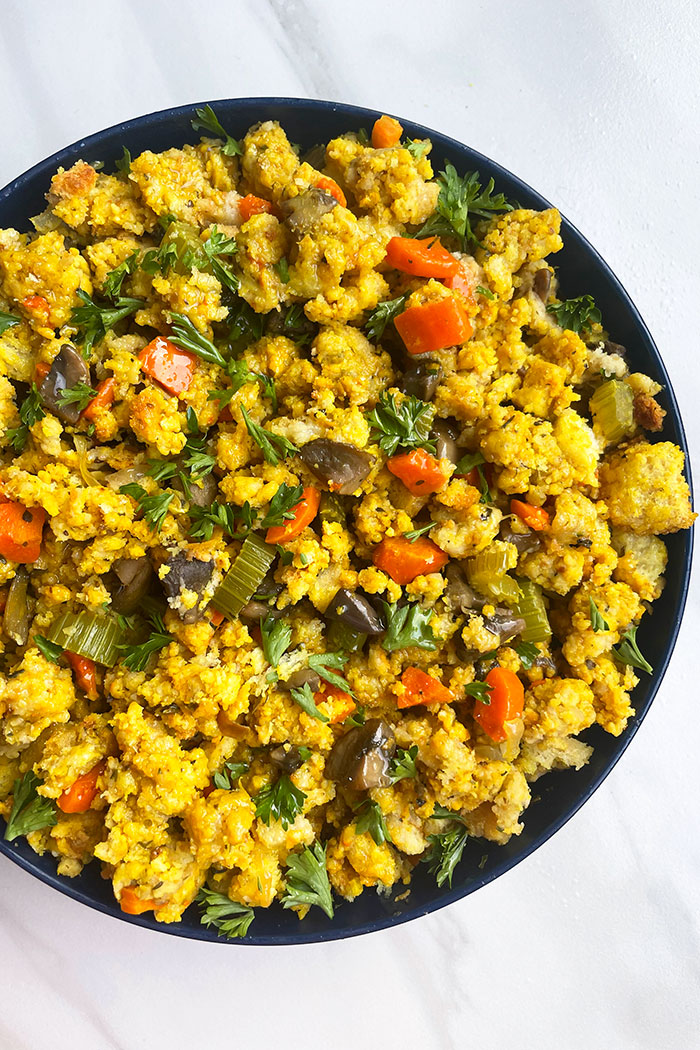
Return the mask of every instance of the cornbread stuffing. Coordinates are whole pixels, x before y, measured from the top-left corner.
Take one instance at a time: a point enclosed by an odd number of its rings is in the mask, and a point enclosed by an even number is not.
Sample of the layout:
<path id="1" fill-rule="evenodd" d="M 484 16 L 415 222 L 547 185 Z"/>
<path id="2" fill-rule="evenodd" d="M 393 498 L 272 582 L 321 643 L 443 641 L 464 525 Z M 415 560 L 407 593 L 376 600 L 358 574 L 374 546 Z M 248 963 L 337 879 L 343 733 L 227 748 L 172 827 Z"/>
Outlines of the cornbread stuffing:
<path id="1" fill-rule="evenodd" d="M 409 883 L 414 866 L 428 861 L 439 886 L 452 881 L 469 836 L 501 844 L 521 832 L 533 782 L 552 770 L 581 769 L 592 749 L 579 735 L 596 723 L 614 736 L 625 732 L 639 676 L 651 671 L 636 639 L 637 627 L 663 590 L 667 553 L 662 536 L 693 525 L 682 450 L 661 436 L 664 414 L 656 382 L 627 368 L 625 348 L 611 342 L 591 296 L 562 299 L 552 259 L 562 247 L 559 213 L 516 208 L 475 173 L 433 172 L 430 141 L 406 138 L 398 121 L 381 116 L 370 132 L 351 131 L 303 155 L 276 122 L 264 121 L 236 142 L 207 107 L 196 114 L 201 143 L 128 157 L 110 174 L 82 160 L 54 175 L 33 231 L 0 230 L 0 810 L 10 842 L 21 836 L 71 878 L 91 863 L 99 865 L 123 911 L 175 923 L 197 899 L 201 920 L 229 936 L 245 935 L 259 907 L 321 908 L 331 918 L 335 900 Z"/>

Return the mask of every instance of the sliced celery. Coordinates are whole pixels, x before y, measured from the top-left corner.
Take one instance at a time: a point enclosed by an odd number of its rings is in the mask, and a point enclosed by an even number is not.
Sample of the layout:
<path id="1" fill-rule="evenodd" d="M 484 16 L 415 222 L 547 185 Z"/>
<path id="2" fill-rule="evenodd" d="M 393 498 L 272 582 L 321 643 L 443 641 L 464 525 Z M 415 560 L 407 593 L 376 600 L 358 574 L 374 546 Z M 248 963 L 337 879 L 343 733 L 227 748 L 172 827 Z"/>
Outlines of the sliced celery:
<path id="1" fill-rule="evenodd" d="M 67 612 L 61 615 L 51 626 L 46 635 L 47 639 L 64 649 L 108 667 L 114 666 L 120 655 L 120 646 L 133 642 L 134 632 L 120 625 L 118 618 L 110 614 L 82 611 L 77 613 Z"/>
<path id="2" fill-rule="evenodd" d="M 345 524 L 346 516 L 343 505 L 339 497 L 332 493 L 328 492 L 322 492 L 319 515 L 322 522 L 329 522 Z"/>
<path id="3" fill-rule="evenodd" d="M 526 626 L 519 636 L 523 642 L 543 642 L 548 640 L 552 634 L 546 610 L 545 602 L 540 587 L 528 579 L 519 579 L 521 595 L 515 608 L 519 616 L 525 620 Z"/>
<path id="4" fill-rule="evenodd" d="M 477 592 L 491 599 L 495 602 L 503 602 L 513 607 L 518 603 L 520 596 L 520 588 L 517 582 L 506 573 L 509 566 L 509 554 L 506 548 L 490 548 L 467 560 L 466 565 L 466 570 L 468 581 Z"/>
<path id="5" fill-rule="evenodd" d="M 634 432 L 634 393 L 627 384 L 619 380 L 609 380 L 601 384 L 590 398 L 590 408 L 597 428 L 607 443 L 617 443 Z"/>
<path id="6" fill-rule="evenodd" d="M 266 543 L 252 532 L 246 538 L 239 554 L 215 593 L 211 603 L 217 610 L 230 619 L 237 618 L 241 610 L 250 600 L 260 585 L 276 556 L 275 548 Z"/>

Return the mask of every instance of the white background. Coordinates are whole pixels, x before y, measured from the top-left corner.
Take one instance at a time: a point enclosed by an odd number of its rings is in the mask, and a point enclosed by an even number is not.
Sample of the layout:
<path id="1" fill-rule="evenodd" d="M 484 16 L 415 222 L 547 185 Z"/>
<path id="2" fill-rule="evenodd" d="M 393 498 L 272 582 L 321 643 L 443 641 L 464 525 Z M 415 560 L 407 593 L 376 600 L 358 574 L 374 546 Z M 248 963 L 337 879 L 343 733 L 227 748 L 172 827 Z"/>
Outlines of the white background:
<path id="1" fill-rule="evenodd" d="M 434 916 L 372 937 L 320 946 L 278 949 L 207 945 L 149 933 L 86 910 L 0 859 L 0 953 L 3 981 L 0 1034 L 1 1050 L 138 1050 L 281 1045 L 316 1050 L 399 1047 L 543 1050 L 685 1050 L 700 1047 L 700 880 L 697 663 L 698 599 L 692 592 L 675 656 L 653 708 L 623 761 L 579 815 L 528 861 L 473 896 Z M 599 249 L 628 288 L 654 335 L 673 379 L 695 454 L 699 448 L 698 389 L 699 102 L 700 18 L 692 0 L 578 0 L 429 0 L 305 0 L 4 0 L 0 13 L 0 185 L 67 143 L 126 118 L 172 105 L 227 96 L 286 95 L 334 99 L 405 115 L 462 140 L 504 164 L 556 203 Z"/>

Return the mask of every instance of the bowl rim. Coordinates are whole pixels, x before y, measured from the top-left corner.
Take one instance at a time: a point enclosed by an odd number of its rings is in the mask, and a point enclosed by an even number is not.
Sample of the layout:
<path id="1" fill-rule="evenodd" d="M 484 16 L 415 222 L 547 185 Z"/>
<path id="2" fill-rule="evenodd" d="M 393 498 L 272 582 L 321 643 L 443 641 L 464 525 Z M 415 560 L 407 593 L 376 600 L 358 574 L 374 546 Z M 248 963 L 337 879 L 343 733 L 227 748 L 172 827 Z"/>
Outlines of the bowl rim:
<path id="1" fill-rule="evenodd" d="M 16 853 L 12 844 L 0 838 L 0 853 L 42 882 L 78 902 L 115 919 L 168 935 L 214 943 L 261 946 L 299 945 L 345 939 L 389 929 L 437 911 L 464 898 L 521 864 L 560 830 L 578 812 L 617 765 L 631 743 L 654 701 L 675 648 L 687 600 L 695 535 L 692 528 L 686 532 L 686 553 L 680 573 L 680 593 L 661 662 L 654 669 L 645 704 L 619 738 L 615 753 L 569 807 L 514 858 L 503 857 L 469 885 L 436 892 L 436 897 L 428 904 L 367 921 L 351 929 L 330 928 L 305 932 L 303 920 L 296 936 L 247 934 L 245 938 L 228 939 L 203 926 L 195 928 L 179 922 L 171 924 L 156 923 L 153 917 L 127 915 L 118 908 L 117 901 L 106 903 L 93 897 L 56 872 L 39 869 L 31 857 Z M 353 121 L 374 121 L 381 112 L 372 108 L 327 100 L 280 96 L 258 96 L 216 99 L 168 107 L 124 120 L 77 140 L 28 168 L 0 190 L 0 204 L 6 202 L 33 180 L 51 174 L 77 151 L 88 151 L 113 134 L 162 125 L 195 115 L 195 110 L 202 107 L 238 106 L 243 112 L 276 107 L 283 112 L 303 107 L 345 115 Z M 624 303 L 645 346 L 661 375 L 670 413 L 678 432 L 677 443 L 685 455 L 685 473 L 692 501 L 693 491 L 691 467 L 686 435 L 676 396 L 662 357 L 640 312 L 614 271 L 582 233 L 560 212 L 567 240 L 587 252 L 616 295 Z M 488 166 L 489 174 L 515 183 L 543 208 L 555 207 L 535 189 L 504 166 L 462 142 L 410 119 L 396 116 L 413 137 L 427 137 L 462 154 L 465 150 L 476 163 Z"/>

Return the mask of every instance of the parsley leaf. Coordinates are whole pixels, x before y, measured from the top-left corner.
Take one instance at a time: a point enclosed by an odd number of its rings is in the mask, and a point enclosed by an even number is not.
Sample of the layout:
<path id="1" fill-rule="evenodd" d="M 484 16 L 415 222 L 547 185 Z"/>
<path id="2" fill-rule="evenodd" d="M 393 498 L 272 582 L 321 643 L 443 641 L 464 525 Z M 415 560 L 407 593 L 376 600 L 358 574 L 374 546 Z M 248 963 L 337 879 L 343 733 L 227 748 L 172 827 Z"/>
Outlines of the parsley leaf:
<path id="1" fill-rule="evenodd" d="M 429 141 L 413 139 L 415 140 L 407 140 L 403 145 L 415 159 L 421 159 L 425 153 L 429 150 L 430 146 Z"/>
<path id="2" fill-rule="evenodd" d="M 15 428 L 8 428 L 6 435 L 9 443 L 16 452 L 21 452 L 25 447 L 29 434 L 29 428 L 39 421 L 44 418 L 45 414 L 36 384 L 32 383 L 30 390 L 19 408 L 19 413 L 21 424 Z"/>
<path id="3" fill-rule="evenodd" d="M 177 313 L 171 313 L 172 333 L 169 340 L 174 344 L 193 353 L 207 362 L 215 364 L 223 369 L 227 370 L 227 361 L 213 343 L 202 334 L 198 330 L 187 316 Z"/>
<path id="4" fill-rule="evenodd" d="M 408 297 L 408 293 L 394 299 L 381 302 L 371 311 L 364 326 L 367 338 L 376 342 L 381 339 L 387 327 L 403 310 Z"/>
<path id="5" fill-rule="evenodd" d="M 131 315 L 144 306 L 144 300 L 135 298 L 117 297 L 113 303 L 96 303 L 83 289 L 78 289 L 76 293 L 84 305 L 78 307 L 74 307 L 71 314 L 70 323 L 78 328 L 78 339 L 83 345 L 83 356 L 89 357 L 93 347 L 97 343 L 120 321 Z"/>
<path id="6" fill-rule="evenodd" d="M 394 784 L 405 778 L 413 778 L 417 777 L 417 770 L 415 760 L 418 754 L 418 748 L 415 744 L 408 749 L 398 749 L 395 756 L 392 760 L 389 772 Z"/>
<path id="7" fill-rule="evenodd" d="M 434 651 L 437 647 L 437 640 L 430 625 L 433 613 L 432 609 L 424 609 L 419 604 L 405 605 L 382 603 L 387 624 L 387 630 L 382 642 L 384 649 L 389 652 L 412 646 Z"/>
<path id="8" fill-rule="evenodd" d="M 478 474 L 481 494 L 480 502 L 487 504 L 491 504 L 493 500 L 485 473 L 483 468 L 486 462 L 481 451 L 476 451 L 465 454 L 458 462 L 455 469 L 455 475 L 468 475 L 475 467 Z"/>
<path id="9" fill-rule="evenodd" d="M 366 713 L 364 707 L 358 706 L 344 721 L 344 725 L 346 724 L 354 726 L 363 726 L 366 722 Z"/>
<path id="10" fill-rule="evenodd" d="M 0 335 L 2 335 L 11 327 L 19 324 L 21 319 L 17 316 L 0 310 Z"/>
<path id="11" fill-rule="evenodd" d="M 274 264 L 274 269 L 283 284 L 288 284 L 290 280 L 290 276 L 289 267 L 287 259 L 283 255 L 278 262 Z"/>
<path id="12" fill-rule="evenodd" d="M 119 492 L 128 495 L 137 501 L 143 514 L 144 519 L 155 531 L 160 531 L 175 493 L 167 492 L 149 495 L 143 487 L 136 483 L 130 483 L 119 487 Z"/>
<path id="13" fill-rule="evenodd" d="M 252 421 L 245 408 L 241 405 L 240 409 L 249 434 L 262 450 L 265 461 L 275 466 L 282 460 L 297 453 L 298 449 L 292 443 L 282 436 L 275 434 Z"/>
<path id="14" fill-rule="evenodd" d="M 62 647 L 57 644 L 50 641 L 40 634 L 34 634 L 34 641 L 37 647 L 44 657 L 46 659 L 56 664 L 63 653 Z"/>
<path id="15" fill-rule="evenodd" d="M 238 298 L 234 304 L 229 310 L 228 321 L 230 326 L 229 331 L 229 344 L 232 352 L 239 353 L 246 349 L 250 344 L 259 340 L 263 335 L 265 320 L 265 315 L 256 313 L 250 305 L 242 298 Z"/>
<path id="16" fill-rule="evenodd" d="M 58 394 L 57 399 L 61 405 L 75 404 L 79 407 L 80 411 L 84 410 L 97 395 L 97 391 L 83 382 L 78 382 L 74 387 L 61 389 Z"/>
<path id="17" fill-rule="evenodd" d="M 269 826 L 272 819 L 279 820 L 285 832 L 293 822 L 302 810 L 307 795 L 297 787 L 287 775 L 282 775 L 275 783 L 264 788 L 255 796 L 256 816 Z"/>
<path id="18" fill-rule="evenodd" d="M 231 790 L 234 784 L 249 768 L 248 763 L 230 760 L 225 763 L 221 770 L 214 773 L 212 778 L 214 786 L 219 789 L 227 790 Z"/>
<path id="19" fill-rule="evenodd" d="M 192 526 L 189 531 L 189 535 L 194 539 L 201 541 L 207 541 L 211 539 L 215 527 L 219 527 L 233 538 L 243 538 L 246 530 L 242 532 L 237 531 L 236 514 L 240 509 L 230 504 L 223 504 L 215 501 L 208 507 L 200 507 L 193 503 L 189 508 L 188 512 Z"/>
<path id="20" fill-rule="evenodd" d="M 555 318 L 560 326 L 579 334 L 585 329 L 590 329 L 592 323 L 600 324 L 602 320 L 601 312 L 596 306 L 593 299 L 589 294 L 557 303 L 548 304 L 547 309 Z"/>
<path id="21" fill-rule="evenodd" d="M 643 670 L 649 674 L 653 673 L 653 668 L 642 654 L 638 647 L 636 640 L 637 627 L 631 627 L 622 635 L 620 643 L 617 647 L 612 648 L 613 655 L 623 664 Z"/>
<path id="22" fill-rule="evenodd" d="M 384 816 L 379 805 L 376 801 L 367 799 L 358 808 L 355 823 L 356 834 L 370 833 L 376 845 L 381 845 L 386 841 L 392 842 L 386 825 Z"/>
<path id="23" fill-rule="evenodd" d="M 430 852 L 426 859 L 430 864 L 430 872 L 436 875 L 436 881 L 439 888 L 447 882 L 451 887 L 454 870 L 461 858 L 468 838 L 468 832 L 463 825 L 443 833 L 429 836 L 432 847 Z"/>
<path id="24" fill-rule="evenodd" d="M 592 597 L 589 597 L 589 605 L 591 625 L 594 633 L 610 630 L 607 622 L 599 611 Z"/>
<path id="25" fill-rule="evenodd" d="M 277 667 L 281 658 L 290 646 L 292 635 L 292 628 L 287 621 L 275 618 L 268 614 L 260 625 L 263 649 L 266 660 L 273 668 Z"/>
<path id="26" fill-rule="evenodd" d="M 209 238 L 202 245 L 202 250 L 214 275 L 222 285 L 236 292 L 240 285 L 239 280 L 227 264 L 222 261 L 221 257 L 235 254 L 238 248 L 235 238 L 226 237 L 215 225 L 211 230 Z"/>
<path id="27" fill-rule="evenodd" d="M 329 721 L 328 717 L 320 711 L 316 705 L 313 693 L 309 684 L 305 683 L 301 688 L 293 688 L 291 691 L 291 696 L 300 707 L 311 717 L 325 723 Z"/>
<path id="28" fill-rule="evenodd" d="M 302 305 L 297 302 L 288 307 L 282 318 L 282 333 L 302 347 L 309 345 L 314 341 L 315 327 L 306 316 Z"/>
<path id="29" fill-rule="evenodd" d="M 440 187 L 436 210 L 416 235 L 422 238 L 438 235 L 456 236 L 464 250 L 470 245 L 475 246 L 479 244 L 471 226 L 472 218 L 489 218 L 493 213 L 513 210 L 503 194 L 494 194 L 494 180 L 490 179 L 486 187 L 482 189 L 478 172 L 470 172 L 461 178 L 452 164 L 446 163 L 445 170 L 439 174 L 437 181 Z"/>
<path id="30" fill-rule="evenodd" d="M 326 866 L 326 848 L 317 841 L 310 847 L 306 847 L 299 853 L 290 853 L 287 858 L 286 888 L 282 901 L 283 908 L 288 908 L 318 905 L 329 918 L 333 918 L 333 906 L 331 889 Z"/>
<path id="31" fill-rule="evenodd" d="M 123 282 L 126 276 L 132 274 L 138 266 L 139 252 L 135 251 L 124 260 L 124 261 L 108 274 L 103 283 L 103 290 L 105 295 L 113 299 L 120 295 Z"/>
<path id="32" fill-rule="evenodd" d="M 465 684 L 464 689 L 465 694 L 474 698 L 485 705 L 491 705 L 490 695 L 492 687 L 485 682 L 481 681 L 473 681 L 473 682 Z"/>
<path id="33" fill-rule="evenodd" d="M 477 285 L 475 289 L 477 293 L 488 299 L 492 301 L 497 299 L 497 296 L 489 289 L 481 285 Z"/>
<path id="34" fill-rule="evenodd" d="M 324 680 L 353 696 L 355 696 L 349 684 L 344 677 L 334 672 L 331 668 L 343 670 L 348 658 L 348 654 L 343 652 L 331 652 L 333 653 L 312 654 L 308 660 L 308 666 L 313 670 Z"/>
<path id="35" fill-rule="evenodd" d="M 280 526 L 286 521 L 294 518 L 293 508 L 300 502 L 303 496 L 303 485 L 291 487 L 282 482 L 270 503 L 269 509 L 260 523 L 260 528 L 266 528 Z"/>
<path id="36" fill-rule="evenodd" d="M 191 120 L 192 130 L 201 130 L 208 133 L 214 137 L 223 139 L 222 152 L 228 156 L 242 155 L 242 149 L 240 143 L 229 135 L 225 130 L 216 116 L 211 106 L 207 105 L 195 110 L 197 120 Z"/>
<path id="37" fill-rule="evenodd" d="M 365 414 L 373 431 L 372 440 L 378 441 L 380 448 L 389 457 L 393 456 L 399 447 L 409 450 L 419 448 L 435 453 L 435 443 L 429 437 L 435 411 L 434 406 L 423 401 L 412 395 L 404 398 L 401 402 L 397 402 L 395 394 L 383 392 L 374 409 Z"/>
<path id="38" fill-rule="evenodd" d="M 162 617 L 155 612 L 150 618 L 154 630 L 148 639 L 139 644 L 118 646 L 123 655 L 121 658 L 123 663 L 130 671 L 144 671 L 151 657 L 151 656 L 165 648 L 173 639 L 167 632 Z"/>
<path id="39" fill-rule="evenodd" d="M 435 522 L 432 521 L 427 524 L 414 530 L 412 530 L 404 534 L 404 538 L 408 539 L 410 542 L 414 542 L 421 536 L 427 533 L 435 526 Z"/>
<path id="40" fill-rule="evenodd" d="M 527 670 L 531 669 L 540 652 L 535 643 L 531 642 L 522 642 L 514 647 L 516 652 L 520 658 L 523 667 Z"/>
<path id="41" fill-rule="evenodd" d="M 17 838 L 43 828 L 56 825 L 56 806 L 53 800 L 38 795 L 37 788 L 43 783 L 31 769 L 21 777 L 16 779 L 13 786 L 13 803 L 11 812 L 7 821 L 4 837 L 5 841 L 13 841 Z"/>
<path id="42" fill-rule="evenodd" d="M 130 151 L 124 146 L 122 148 L 122 157 L 116 161 L 115 166 L 117 171 L 123 174 L 128 174 L 131 167 L 132 159 Z"/>
<path id="43" fill-rule="evenodd" d="M 227 938 L 232 938 L 245 936 L 254 918 L 254 911 L 251 907 L 232 901 L 227 896 L 203 887 L 197 897 L 197 903 L 205 909 L 200 919 L 201 924 L 214 927 Z"/>

